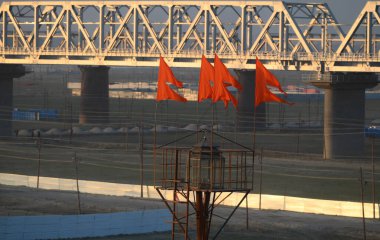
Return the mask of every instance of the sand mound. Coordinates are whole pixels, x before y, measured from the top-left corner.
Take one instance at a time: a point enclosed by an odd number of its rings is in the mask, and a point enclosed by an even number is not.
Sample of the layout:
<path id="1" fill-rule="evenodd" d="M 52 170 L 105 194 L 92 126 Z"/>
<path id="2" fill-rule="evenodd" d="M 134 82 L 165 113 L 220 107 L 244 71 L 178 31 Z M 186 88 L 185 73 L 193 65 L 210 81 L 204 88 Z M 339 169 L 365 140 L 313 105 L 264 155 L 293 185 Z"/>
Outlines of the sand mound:
<path id="1" fill-rule="evenodd" d="M 22 129 L 18 131 L 18 136 L 25 137 L 30 137 L 32 133 L 31 132 L 31 131 L 26 129 Z"/>
<path id="2" fill-rule="evenodd" d="M 43 132 L 39 129 L 34 129 L 36 130 L 32 130 L 32 132 L 33 136 L 37 136 Z"/>
<path id="3" fill-rule="evenodd" d="M 60 135 L 62 134 L 61 130 L 60 130 L 56 128 L 53 128 L 49 130 L 44 133 L 44 135 Z"/>
<path id="4" fill-rule="evenodd" d="M 102 131 L 99 127 L 95 127 L 91 129 L 90 128 L 89 132 L 94 134 L 98 134 L 102 133 Z"/>
<path id="5" fill-rule="evenodd" d="M 73 127 L 72 129 L 72 133 L 75 134 L 83 134 L 84 132 L 81 128 L 77 127 Z"/>
<path id="6" fill-rule="evenodd" d="M 158 125 L 156 127 L 156 132 L 167 132 L 168 130 L 168 128 L 166 126 Z M 155 131 L 155 127 L 153 126 L 150 131 L 153 132 Z"/>
<path id="7" fill-rule="evenodd" d="M 197 125 L 195 124 L 188 124 L 187 126 L 183 128 L 184 130 L 191 131 L 197 131 Z"/>
<path id="8" fill-rule="evenodd" d="M 213 126 L 213 130 L 218 130 L 219 131 L 223 129 L 222 125 L 218 124 Z"/>
<path id="9" fill-rule="evenodd" d="M 202 125 L 198 128 L 201 130 L 209 130 L 210 128 L 210 126 L 206 125 Z"/>
<path id="10" fill-rule="evenodd" d="M 105 127 L 107 128 L 103 129 L 103 133 L 115 133 L 115 130 L 111 127 Z"/>
<path id="11" fill-rule="evenodd" d="M 171 132 L 176 132 L 182 130 L 184 129 L 182 129 L 177 127 L 171 126 L 169 128 L 168 126 L 168 131 Z"/>
<path id="12" fill-rule="evenodd" d="M 139 133 L 139 127 L 134 127 L 128 131 L 131 133 Z"/>
<path id="13" fill-rule="evenodd" d="M 122 127 L 117 130 L 116 131 L 120 133 L 127 133 L 128 132 L 128 128 L 126 127 Z"/>

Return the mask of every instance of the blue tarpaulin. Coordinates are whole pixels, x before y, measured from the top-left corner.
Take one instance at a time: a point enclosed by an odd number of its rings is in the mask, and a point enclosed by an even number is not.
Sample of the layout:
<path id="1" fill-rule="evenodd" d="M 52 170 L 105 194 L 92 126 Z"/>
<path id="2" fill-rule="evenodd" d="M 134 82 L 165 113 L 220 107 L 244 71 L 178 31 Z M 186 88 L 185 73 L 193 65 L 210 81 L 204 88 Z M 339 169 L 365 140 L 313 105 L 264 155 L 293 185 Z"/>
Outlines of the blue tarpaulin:
<path id="1" fill-rule="evenodd" d="M 32 109 L 24 110 L 14 109 L 12 113 L 12 119 L 15 120 L 31 120 L 29 121 L 38 120 L 48 120 L 57 119 L 58 117 L 58 110 L 52 109 Z"/>

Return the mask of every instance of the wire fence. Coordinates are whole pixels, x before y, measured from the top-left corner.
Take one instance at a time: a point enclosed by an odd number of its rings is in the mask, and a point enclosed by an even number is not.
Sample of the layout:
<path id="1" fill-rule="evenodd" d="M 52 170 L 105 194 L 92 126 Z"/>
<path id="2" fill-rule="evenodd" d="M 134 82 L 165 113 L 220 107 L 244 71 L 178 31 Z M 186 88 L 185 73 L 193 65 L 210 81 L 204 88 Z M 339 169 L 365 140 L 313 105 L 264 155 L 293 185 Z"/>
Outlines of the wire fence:
<path id="1" fill-rule="evenodd" d="M 265 110 L 265 120 L 265 128 L 257 129 L 255 143 L 253 135 L 253 112 L 242 113 L 239 117 L 231 106 L 226 109 L 218 104 L 213 114 L 211 104 L 190 102 L 183 104 L 172 102 L 163 102 L 157 105 L 153 100 L 110 98 L 107 112 L 95 112 L 96 123 L 79 123 L 79 114 L 92 114 L 80 109 L 80 98 L 73 96 L 65 89 L 68 79 L 76 74 L 66 71 L 55 77 L 61 80 L 60 87 L 55 89 L 53 81 L 38 78 L 38 74 L 29 78 L 37 84 L 32 86 L 32 92 L 18 92 L 14 100 L 14 106 L 20 109 L 31 109 L 35 108 L 56 109 L 59 113 L 56 118 L 49 118 L 41 120 L 11 120 L 3 116 L 13 110 L 5 107 L 0 107 L 0 121 L 12 121 L 13 137 L 0 136 L 0 168 L 2 172 L 79 179 L 137 184 L 153 184 L 154 160 L 154 146 L 162 145 L 204 128 L 212 129 L 220 134 L 242 144 L 256 149 L 254 185 L 254 192 L 279 195 L 350 201 L 361 201 L 359 168 L 363 167 L 363 176 L 365 201 L 378 203 L 380 198 L 379 182 L 380 178 L 380 141 L 375 139 L 367 139 L 365 155 L 357 156 L 341 156 L 345 161 L 323 161 L 323 96 L 303 96 L 296 100 L 294 108 L 275 104 L 267 104 Z M 361 119 L 338 119 L 333 123 L 342 127 L 342 132 L 336 133 L 343 136 L 351 134 L 359 136 L 364 136 L 364 128 Z M 369 102 L 367 109 L 367 122 L 380 116 L 378 110 L 378 102 Z M 200 141 L 201 133 L 184 141 L 179 142 L 177 146 L 192 146 Z M 213 143 L 222 148 L 231 147 L 230 142 L 219 139 Z M 94 100 L 105 100 L 94 97 Z M 16 83 L 23 86 L 21 81 Z M 372 159 L 375 163 L 372 168 Z M 154 74 L 148 77 L 152 79 Z"/>
<path id="2" fill-rule="evenodd" d="M 143 131 L 140 127 L 140 132 L 130 133 L 127 140 L 124 133 L 74 135 L 71 139 L 67 136 L 53 137 L 36 136 L 32 137 L 14 137 L 0 140 L 0 167 L 3 172 L 64 178 L 75 178 L 99 181 L 138 184 L 142 182 L 149 185 L 153 185 L 154 159 L 154 132 Z M 254 192 L 262 192 L 267 194 L 296 196 L 310 198 L 352 201 L 360 201 L 359 168 L 363 168 L 363 179 L 365 187 L 365 198 L 366 202 L 372 202 L 373 183 L 380 186 L 379 157 L 374 154 L 375 168 L 372 168 L 370 159 L 364 160 L 324 161 L 319 158 L 306 158 L 307 154 L 301 154 L 290 157 L 285 156 L 288 152 L 261 148 L 256 150 Z M 177 132 L 156 132 L 157 147 L 185 135 L 189 132 L 179 131 Z M 177 147 L 195 145 L 201 136 L 196 134 L 192 138 L 177 143 Z M 221 139 L 215 139 L 215 144 L 223 148 L 231 148 L 228 142 Z M 251 138 L 249 134 L 244 133 L 238 135 L 238 139 Z M 380 191 L 375 191 L 375 202 L 379 201 Z M 373 147 L 379 150 L 380 142 L 375 141 Z M 75 164 L 78 164 L 79 171 L 76 177 Z M 219 132 L 225 136 L 229 133 Z"/>

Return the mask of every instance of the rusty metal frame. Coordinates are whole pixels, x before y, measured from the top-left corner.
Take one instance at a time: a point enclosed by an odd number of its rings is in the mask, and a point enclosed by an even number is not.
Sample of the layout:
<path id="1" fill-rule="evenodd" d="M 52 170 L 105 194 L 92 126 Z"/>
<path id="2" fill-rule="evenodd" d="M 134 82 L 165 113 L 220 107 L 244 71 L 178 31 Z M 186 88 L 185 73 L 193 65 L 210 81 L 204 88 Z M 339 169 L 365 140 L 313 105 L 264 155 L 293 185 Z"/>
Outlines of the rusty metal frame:
<path id="1" fill-rule="evenodd" d="M 202 130 L 185 136 L 169 143 L 161 146 L 157 148 L 162 156 L 157 158 L 162 160 L 156 162 L 154 168 L 155 176 L 158 176 L 155 183 L 156 189 L 164 203 L 168 208 L 172 215 L 172 229 L 171 238 L 176 239 L 176 226 L 178 225 L 181 231 L 184 235 L 184 239 L 190 239 L 190 217 L 197 216 L 198 231 L 197 239 L 209 239 L 210 232 L 214 216 L 224 220 L 221 226 L 213 231 L 216 234 L 210 239 L 216 239 L 224 228 L 228 223 L 233 215 L 247 197 L 253 188 L 254 171 L 254 161 L 255 155 L 253 150 L 223 136 L 219 134 L 205 130 Z M 198 185 L 196 181 L 192 182 L 191 167 L 191 153 L 192 149 L 189 147 L 178 147 L 177 142 L 199 133 L 202 132 L 214 135 L 235 144 L 239 148 L 234 148 L 218 149 L 219 159 L 224 158 L 225 163 L 210 164 L 207 169 L 212 172 L 217 168 L 216 174 L 225 174 L 224 177 L 218 178 L 219 182 L 216 181 L 206 187 Z M 215 209 L 222 206 L 222 203 L 232 195 L 239 192 L 245 194 L 227 217 L 223 217 L 215 213 Z M 212 148 L 206 147 L 202 152 L 213 154 Z M 160 177 L 156 172 L 156 169 L 161 169 Z M 172 193 L 164 194 L 164 191 L 172 191 Z M 199 223 L 203 226 L 200 233 Z M 215 176 L 209 172 L 209 177 Z M 180 203 L 184 209 L 180 210 Z M 187 159 L 182 158 L 187 155 Z M 190 214 L 190 209 L 193 210 Z M 172 144 L 176 146 L 171 147 Z"/>

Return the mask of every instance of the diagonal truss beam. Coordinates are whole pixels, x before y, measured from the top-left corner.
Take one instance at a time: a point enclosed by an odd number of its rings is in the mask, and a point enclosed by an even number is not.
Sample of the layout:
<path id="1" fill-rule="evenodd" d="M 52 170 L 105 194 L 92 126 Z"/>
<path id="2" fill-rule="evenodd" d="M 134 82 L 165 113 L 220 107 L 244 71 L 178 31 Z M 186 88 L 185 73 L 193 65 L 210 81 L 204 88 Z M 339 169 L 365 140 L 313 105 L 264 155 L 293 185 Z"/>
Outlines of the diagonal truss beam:
<path id="1" fill-rule="evenodd" d="M 202 41 L 201 37 L 200 37 L 198 32 L 195 26 L 193 33 L 200 47 L 201 45 L 202 49 L 204 47 Z M 191 23 L 191 19 L 187 11 L 185 10 L 187 9 L 181 8 L 181 12 L 183 12 L 184 18 L 186 21 L 186 22 L 190 24 Z M 198 10 L 201 11 L 201 9 Z"/>
<path id="2" fill-rule="evenodd" d="M 259 45 L 260 42 L 265 34 L 268 34 L 269 27 L 272 25 L 278 13 L 280 12 L 274 11 L 263 28 L 259 35 L 258 35 L 256 40 L 251 47 L 249 51 L 249 54 L 253 54 L 256 50 Z"/>
<path id="3" fill-rule="evenodd" d="M 113 49 L 119 36 L 124 28 L 126 24 L 130 19 L 134 10 L 134 7 L 131 7 L 126 14 L 124 19 L 121 22 L 119 27 L 110 41 L 108 46 L 105 51 L 106 54 L 111 50 Z M 127 37 L 131 42 L 133 44 L 133 48 L 135 48 L 136 43 L 133 41 L 131 36 L 128 32 Z"/>
<path id="4" fill-rule="evenodd" d="M 230 33 L 229 31 L 228 37 L 231 38 L 234 36 L 235 36 L 235 35 L 238 30 L 240 26 L 241 28 L 242 19 L 240 16 L 235 23 L 233 29 L 231 29 Z M 223 51 L 227 48 L 227 44 L 224 42 L 221 48 L 221 52 L 225 52 Z"/>
<path id="5" fill-rule="evenodd" d="M 338 22 L 335 16 L 328 5 L 327 4 L 323 4 L 324 8 L 326 8 L 328 13 L 331 17 L 331 21 L 333 24 L 333 26 L 336 30 L 338 34 L 341 41 L 343 42 L 345 38 L 342 28 L 338 23 Z M 348 49 L 346 50 L 350 53 L 354 52 L 353 51 L 353 49 L 349 43 L 347 46 Z"/>
<path id="6" fill-rule="evenodd" d="M 6 11 L 14 27 L 17 32 L 19 37 L 23 43 L 25 48 L 26 48 L 29 54 L 33 53 L 32 52 L 31 47 L 28 43 L 25 38 L 25 35 L 19 25 L 17 21 L 13 15 L 10 11 L 9 7 Z M 2 34 L 6 34 L 8 33 L 4 33 Z"/>
<path id="7" fill-rule="evenodd" d="M 46 37 L 45 41 L 44 41 L 39 50 L 39 55 L 38 53 L 39 57 L 41 54 L 45 49 L 48 44 L 52 39 L 52 37 L 56 32 L 64 17 L 65 13 L 68 14 L 68 11 L 66 10 L 62 10 L 60 14 L 57 18 L 52 28 Z M 65 32 L 61 33 L 64 34 L 64 33 Z"/>
<path id="8" fill-rule="evenodd" d="M 95 53 L 97 52 L 93 42 L 91 41 L 88 33 L 84 26 L 83 22 L 81 20 L 78 16 L 76 12 L 73 7 L 74 6 L 70 6 L 68 14 L 71 12 L 74 19 L 77 23 L 78 27 L 83 35 L 86 41 L 87 45 L 89 45 L 92 51 Z"/>
<path id="9" fill-rule="evenodd" d="M 364 9 L 361 14 L 359 16 L 354 23 L 352 27 L 347 34 L 345 39 L 337 50 L 336 52 L 336 56 L 339 56 L 342 52 L 344 49 L 352 39 L 354 34 L 358 28 L 359 28 L 362 21 L 365 17 L 367 14 L 367 13 Z"/>
<path id="10" fill-rule="evenodd" d="M 318 19 L 321 15 L 321 13 L 318 14 L 318 15 L 309 22 L 307 29 L 304 30 L 303 34 L 306 38 L 308 36 L 315 26 L 315 25 L 318 21 Z M 290 55 L 292 57 L 294 56 L 296 52 L 298 52 L 301 46 L 301 42 L 298 42 L 294 47 Z"/>
<path id="11" fill-rule="evenodd" d="M 168 20 L 165 27 L 161 30 L 158 36 L 158 38 L 159 42 L 161 42 L 165 35 L 168 31 L 169 27 L 169 20 Z M 150 49 L 149 53 L 155 52 L 154 51 L 156 48 L 157 50 L 157 44 L 158 43 L 154 42 Z"/>
<path id="12" fill-rule="evenodd" d="M 194 32 L 195 26 L 200 20 L 201 16 L 204 11 L 203 9 L 200 9 L 193 21 L 190 25 L 187 31 L 183 37 L 181 41 L 178 45 L 175 51 L 175 53 L 177 53 L 181 50 L 182 50 L 185 44 L 185 43 L 188 39 L 190 35 Z"/>
<path id="13" fill-rule="evenodd" d="M 297 36 L 300 42 L 307 53 L 311 54 L 311 52 L 310 47 L 300 29 L 298 25 L 297 25 L 288 11 L 284 5 L 284 9 L 283 11 L 293 30 Z"/>
<path id="14" fill-rule="evenodd" d="M 124 32 L 129 42 L 129 43 L 132 47 L 134 49 L 137 43 L 135 43 L 130 33 L 130 31 L 127 24 L 125 24 L 124 28 L 125 28 Z M 122 15 L 122 14 L 119 9 L 116 9 L 116 11 L 117 15 L 116 15 L 120 22 L 121 21 L 123 20 Z M 127 23 L 129 20 L 126 22 Z"/>
<path id="15" fill-rule="evenodd" d="M 158 39 L 160 43 L 164 37 L 168 32 L 170 25 L 170 19 L 168 18 L 167 22 L 166 20 L 166 24 L 165 26 L 160 32 L 158 36 Z M 154 42 L 150 49 L 149 53 L 151 53 L 157 48 L 157 44 L 158 43 Z M 172 14 L 175 14 L 176 10 L 175 12 Z"/>
<path id="16" fill-rule="evenodd" d="M 35 34 L 34 31 L 28 36 L 27 42 L 28 40 L 29 44 L 31 44 Z M 53 10 L 55 8 L 51 7 L 49 12 L 51 12 L 51 14 L 55 21 L 58 17 L 56 14 Z M 38 19 L 38 23 L 40 23 L 46 19 L 48 15 L 45 11 L 45 14 Z M 63 25 L 59 25 L 59 30 L 63 33 L 67 32 L 64 27 L 61 26 Z M 38 24 L 38 31 L 40 30 L 41 26 L 41 24 Z M 72 45 L 72 42 L 71 43 Z"/>
<path id="17" fill-rule="evenodd" d="M 223 37 L 225 42 L 226 42 L 230 50 L 233 54 L 237 54 L 237 50 L 236 49 L 233 45 L 229 39 L 229 38 L 226 32 L 224 27 L 222 25 L 219 18 L 216 15 L 212 6 L 211 6 L 209 10 L 207 11 L 209 12 L 211 17 L 214 21 L 219 30 Z"/>
<path id="18" fill-rule="evenodd" d="M 372 12 L 376 19 L 379 24 L 380 24 L 380 18 L 379 14 L 375 11 L 373 12 Z"/>
<path id="19" fill-rule="evenodd" d="M 265 31 L 265 36 L 266 40 L 271 47 L 274 51 L 278 51 L 278 49 L 274 43 L 272 36 L 270 35 L 268 31 Z M 264 24 L 264 22 L 260 16 L 256 8 L 253 8 L 254 17 L 258 24 Z"/>
<path id="20" fill-rule="evenodd" d="M 94 31 L 92 35 L 89 39 L 90 39 L 90 42 L 94 42 L 96 38 L 100 32 L 100 27 L 98 26 Z M 90 45 L 87 45 L 84 50 L 84 52 L 88 52 L 87 51 L 90 47 Z"/>
<path id="21" fill-rule="evenodd" d="M 159 49 L 161 54 L 164 54 L 165 52 L 164 48 L 161 42 L 158 41 L 156 33 L 153 28 L 148 19 L 141 9 L 141 6 L 139 5 L 135 7 L 137 10 L 139 14 L 151 36 L 153 40 L 156 44 Z"/>

